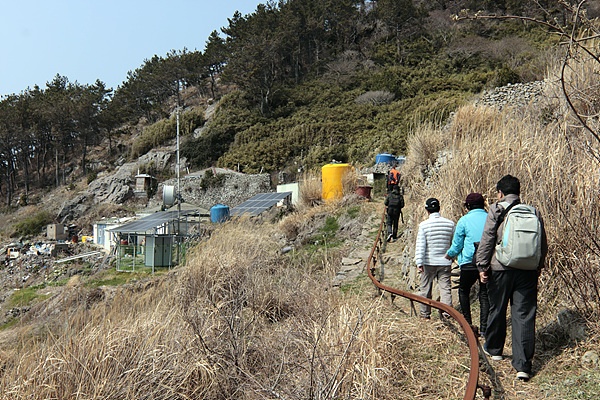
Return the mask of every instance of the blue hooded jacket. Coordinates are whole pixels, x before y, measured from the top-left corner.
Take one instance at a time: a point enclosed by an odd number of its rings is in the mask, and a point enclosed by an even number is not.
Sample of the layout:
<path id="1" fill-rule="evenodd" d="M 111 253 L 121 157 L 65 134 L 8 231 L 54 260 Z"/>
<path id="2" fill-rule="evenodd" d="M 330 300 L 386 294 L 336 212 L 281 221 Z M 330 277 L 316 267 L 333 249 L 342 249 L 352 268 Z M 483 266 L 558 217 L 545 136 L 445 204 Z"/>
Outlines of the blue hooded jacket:
<path id="1" fill-rule="evenodd" d="M 477 208 L 471 210 L 458 220 L 453 237 L 451 246 L 447 253 L 450 258 L 456 258 L 459 266 L 471 264 L 475 249 L 473 244 L 480 241 L 488 214 L 486 210 Z"/>

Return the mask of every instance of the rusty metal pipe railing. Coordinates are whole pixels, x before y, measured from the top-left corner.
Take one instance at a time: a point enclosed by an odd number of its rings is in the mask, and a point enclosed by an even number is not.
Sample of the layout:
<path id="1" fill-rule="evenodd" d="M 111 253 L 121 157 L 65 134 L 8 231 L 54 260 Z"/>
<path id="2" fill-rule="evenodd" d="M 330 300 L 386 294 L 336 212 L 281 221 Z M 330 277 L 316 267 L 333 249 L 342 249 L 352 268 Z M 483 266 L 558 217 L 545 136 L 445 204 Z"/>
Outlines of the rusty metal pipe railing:
<path id="1" fill-rule="evenodd" d="M 385 209 L 381 221 L 379 231 L 366 263 L 367 273 L 374 285 L 379 289 L 390 293 L 394 295 L 403 297 L 413 301 L 425 304 L 447 313 L 458 322 L 465 334 L 468 344 L 470 356 L 470 366 L 468 380 L 463 400 L 471 400 L 475 399 L 478 383 L 479 364 L 478 341 L 472 328 L 461 313 L 450 306 L 440 302 L 387 286 L 378 281 L 374 275 L 375 266 L 379 257 L 379 253 L 382 241 L 381 235 L 385 225 Z"/>

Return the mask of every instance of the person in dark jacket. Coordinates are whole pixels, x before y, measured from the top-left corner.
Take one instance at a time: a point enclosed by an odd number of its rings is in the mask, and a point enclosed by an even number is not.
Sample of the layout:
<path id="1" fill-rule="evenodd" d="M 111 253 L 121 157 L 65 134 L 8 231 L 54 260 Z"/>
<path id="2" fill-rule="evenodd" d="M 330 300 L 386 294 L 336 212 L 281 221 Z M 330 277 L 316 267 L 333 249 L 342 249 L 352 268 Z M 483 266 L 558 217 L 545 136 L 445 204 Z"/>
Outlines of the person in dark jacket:
<path id="1" fill-rule="evenodd" d="M 487 216 L 484 197 L 479 193 L 471 193 L 466 197 L 464 205 L 468 212 L 458 220 L 452 241 L 452 245 L 446 254 L 446 258 L 450 260 L 456 259 L 460 269 L 459 285 L 458 294 L 461 311 L 468 323 L 472 326 L 472 321 L 470 303 L 470 294 L 472 286 L 480 279 L 479 272 L 476 266 L 473 262 L 476 249 L 475 245 L 480 241 Z M 479 330 L 482 337 L 485 337 L 489 308 L 489 304 L 486 284 L 479 282 L 480 322 Z"/>
<path id="2" fill-rule="evenodd" d="M 386 221 L 388 237 L 387 235 L 387 241 L 397 241 L 398 227 L 399 221 L 404 205 L 404 200 L 403 196 L 400 192 L 400 188 L 397 186 L 395 186 L 390 194 L 385 198 L 384 203 L 387 208 L 387 216 Z"/>
<path id="3" fill-rule="evenodd" d="M 536 269 L 532 270 L 512 268 L 500 263 L 496 256 L 496 246 L 501 241 L 505 226 L 504 222 L 497 224 L 503 210 L 514 203 L 520 203 L 520 181 L 514 176 L 506 175 L 498 181 L 496 188 L 498 201 L 490 206 L 484 229 L 476 255 L 476 262 L 480 275 L 481 282 L 487 283 L 490 306 L 484 350 L 493 360 L 502 360 L 507 330 L 506 316 L 508 304 L 511 303 L 512 341 L 512 365 L 517 372 L 517 378 L 521 380 L 529 380 L 532 372 L 532 361 L 535 350 L 535 324 L 537 308 L 538 277 L 543 267 L 548 248 L 546 234 L 541 216 L 538 210 L 534 210 L 541 227 L 541 256 Z"/>

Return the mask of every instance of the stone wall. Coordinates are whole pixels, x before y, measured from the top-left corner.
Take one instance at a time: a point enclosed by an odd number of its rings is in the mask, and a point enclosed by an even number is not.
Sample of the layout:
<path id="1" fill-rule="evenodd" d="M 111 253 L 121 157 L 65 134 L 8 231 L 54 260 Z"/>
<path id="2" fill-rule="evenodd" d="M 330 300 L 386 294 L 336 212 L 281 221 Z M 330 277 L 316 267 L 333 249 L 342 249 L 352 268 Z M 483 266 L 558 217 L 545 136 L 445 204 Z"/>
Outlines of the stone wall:
<path id="1" fill-rule="evenodd" d="M 245 174 L 226 169 L 218 168 L 213 168 L 196 172 L 180 177 L 180 191 L 184 202 L 206 209 L 210 209 L 214 204 L 224 204 L 231 208 L 236 206 L 259 193 L 272 192 L 270 174 Z M 214 175 L 223 175 L 224 179 L 223 183 L 215 187 L 202 187 L 201 183 L 207 171 L 211 170 Z M 171 179 L 159 184 L 158 192 L 151 201 L 150 205 L 158 205 L 162 204 L 162 190 L 165 185 L 172 185 L 177 191 L 177 179 Z"/>

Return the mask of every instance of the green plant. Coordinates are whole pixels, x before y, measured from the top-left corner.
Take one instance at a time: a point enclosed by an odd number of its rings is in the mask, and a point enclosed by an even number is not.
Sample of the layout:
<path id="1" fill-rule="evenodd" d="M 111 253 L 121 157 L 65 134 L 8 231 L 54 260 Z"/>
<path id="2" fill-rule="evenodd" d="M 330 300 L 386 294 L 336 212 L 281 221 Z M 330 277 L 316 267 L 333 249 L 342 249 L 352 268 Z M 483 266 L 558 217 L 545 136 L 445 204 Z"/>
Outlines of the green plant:
<path id="1" fill-rule="evenodd" d="M 168 119 L 161 120 L 145 128 L 140 136 L 137 138 L 132 146 L 132 157 L 138 157 L 146 153 L 153 148 L 158 146 L 169 140 L 174 139 L 177 135 L 177 121 L 175 115 Z M 203 112 L 197 109 L 193 109 L 184 113 L 180 117 L 180 133 L 184 136 L 189 136 L 194 130 L 205 122 Z"/>
<path id="2" fill-rule="evenodd" d="M 22 289 L 13 292 L 7 302 L 8 307 L 22 307 L 31 305 L 34 301 L 39 300 L 43 300 L 49 297 L 49 295 L 42 295 L 38 293 L 38 290 L 43 288 L 45 286 L 41 286 L 32 286 Z"/>
<path id="3" fill-rule="evenodd" d="M 12 237 L 23 236 L 32 236 L 39 235 L 45 226 L 52 222 L 52 217 L 48 211 L 41 211 L 36 214 L 30 217 L 24 219 L 16 224 L 14 233 L 11 235 Z"/>
<path id="4" fill-rule="evenodd" d="M 85 282 L 86 287 L 94 288 L 102 286 L 118 286 L 147 277 L 152 276 L 152 269 L 148 267 L 138 267 L 135 272 L 119 272 L 113 269 L 105 271 L 98 275 L 96 275 Z"/>
<path id="5" fill-rule="evenodd" d="M 92 170 L 88 172 L 86 177 L 87 183 L 88 185 L 97 178 L 97 172 Z"/>
<path id="6" fill-rule="evenodd" d="M 218 173 L 215 174 L 211 169 L 206 170 L 202 179 L 200 185 L 203 189 L 219 187 L 222 186 L 226 179 L 226 175 Z"/>
<path id="7" fill-rule="evenodd" d="M 330 216 L 328 216 L 325 221 L 325 223 L 321 230 L 322 233 L 325 238 L 331 238 L 335 236 L 340 227 L 336 217 Z"/>
<path id="8" fill-rule="evenodd" d="M 347 209 L 347 213 L 351 218 L 355 218 L 360 214 L 360 210 L 361 210 L 360 206 L 353 206 Z"/>

